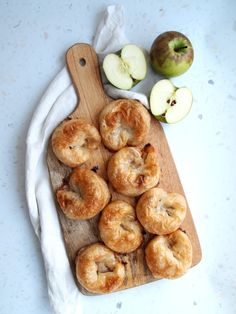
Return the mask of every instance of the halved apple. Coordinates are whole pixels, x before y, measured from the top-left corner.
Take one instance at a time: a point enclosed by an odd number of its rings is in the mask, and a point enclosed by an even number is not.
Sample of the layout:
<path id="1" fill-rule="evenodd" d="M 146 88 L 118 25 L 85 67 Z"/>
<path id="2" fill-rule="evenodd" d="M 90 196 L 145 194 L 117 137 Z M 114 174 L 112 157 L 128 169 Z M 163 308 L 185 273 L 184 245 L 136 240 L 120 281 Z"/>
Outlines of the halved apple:
<path id="1" fill-rule="evenodd" d="M 137 46 L 132 44 L 128 44 L 123 47 L 121 51 L 116 54 L 112 53 L 107 55 L 104 59 L 103 64 L 103 69 L 108 80 L 111 84 L 118 88 L 126 90 L 130 89 L 140 81 L 144 79 L 146 75 L 147 70 L 147 66 L 145 57 L 143 51 Z"/>
<path id="2" fill-rule="evenodd" d="M 175 123 L 183 119 L 189 112 L 191 108 L 192 104 L 192 93 L 187 87 L 183 87 L 179 88 L 173 85 L 171 81 L 167 79 L 164 79 L 157 82 L 153 87 L 151 91 L 150 98 L 150 108 L 152 113 L 159 121 L 167 123 Z"/>

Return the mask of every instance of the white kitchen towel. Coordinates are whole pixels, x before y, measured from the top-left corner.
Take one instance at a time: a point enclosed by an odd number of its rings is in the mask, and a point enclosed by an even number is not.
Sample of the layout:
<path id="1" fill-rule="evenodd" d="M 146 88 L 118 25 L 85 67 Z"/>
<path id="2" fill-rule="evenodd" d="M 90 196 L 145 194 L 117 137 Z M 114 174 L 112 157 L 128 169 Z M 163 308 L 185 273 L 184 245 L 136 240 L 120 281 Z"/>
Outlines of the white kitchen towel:
<path id="1" fill-rule="evenodd" d="M 35 231 L 40 241 L 45 266 L 48 288 L 49 299 L 55 313 L 60 314 L 75 314 L 82 313 L 81 300 L 82 296 L 78 290 L 73 278 L 65 249 L 51 187 L 46 161 L 46 153 L 48 140 L 54 128 L 73 111 L 77 103 L 77 98 L 68 72 L 65 66 L 51 83 L 39 103 L 32 118 L 28 132 L 26 141 L 27 145 L 26 152 L 26 194 L 31 221 Z M 101 61 L 107 53 L 119 50 L 124 44 L 128 42 L 124 34 L 124 24 L 123 7 L 120 5 L 112 5 L 106 9 L 97 29 L 94 40 L 93 45 Z M 143 94 L 136 93 L 128 91 L 122 91 L 113 87 L 108 84 L 104 84 L 107 94 L 114 98 L 130 98 L 139 99 L 146 107 L 148 104 L 147 97 Z"/>

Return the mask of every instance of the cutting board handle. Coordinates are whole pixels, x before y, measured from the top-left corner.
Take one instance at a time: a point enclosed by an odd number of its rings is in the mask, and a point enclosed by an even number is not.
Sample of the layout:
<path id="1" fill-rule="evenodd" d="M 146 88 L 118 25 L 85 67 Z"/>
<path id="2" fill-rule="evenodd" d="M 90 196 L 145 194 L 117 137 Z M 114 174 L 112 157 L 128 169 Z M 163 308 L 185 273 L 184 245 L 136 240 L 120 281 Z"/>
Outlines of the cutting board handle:
<path id="1" fill-rule="evenodd" d="M 79 104 L 84 104 L 77 107 L 71 116 L 74 117 L 88 117 L 88 112 L 92 123 L 97 124 L 97 116 L 104 105 L 107 101 L 107 98 L 104 92 L 102 84 L 100 75 L 98 59 L 95 50 L 88 44 L 79 44 L 81 43 L 73 45 L 67 52 L 66 55 L 66 60 L 69 72 L 74 86 L 79 99 Z M 98 100 L 100 103 L 99 105 Z"/>

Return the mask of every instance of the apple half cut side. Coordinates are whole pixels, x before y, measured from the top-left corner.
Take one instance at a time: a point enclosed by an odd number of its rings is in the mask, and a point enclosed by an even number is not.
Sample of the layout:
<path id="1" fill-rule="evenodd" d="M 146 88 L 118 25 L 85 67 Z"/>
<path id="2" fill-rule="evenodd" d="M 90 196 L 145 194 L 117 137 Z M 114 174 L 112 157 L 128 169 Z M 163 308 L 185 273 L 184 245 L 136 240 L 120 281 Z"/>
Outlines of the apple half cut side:
<path id="1" fill-rule="evenodd" d="M 146 75 L 147 71 L 147 65 L 145 57 L 143 52 L 138 46 L 131 44 L 127 44 L 129 45 L 125 45 L 119 53 L 115 54 L 113 53 L 109 54 L 104 58 L 103 65 L 103 69 L 108 80 L 111 84 L 120 89 L 129 90 L 140 81 L 144 79 Z"/>
<path id="2" fill-rule="evenodd" d="M 173 85 L 171 81 L 167 79 L 164 79 L 157 82 L 153 87 L 151 91 L 150 98 L 150 107 L 151 111 L 155 118 L 162 122 L 169 123 L 176 123 L 183 119 L 189 112 L 191 108 L 192 104 L 192 100 L 193 100 L 191 91 L 187 87 L 183 87 L 179 88 Z"/>

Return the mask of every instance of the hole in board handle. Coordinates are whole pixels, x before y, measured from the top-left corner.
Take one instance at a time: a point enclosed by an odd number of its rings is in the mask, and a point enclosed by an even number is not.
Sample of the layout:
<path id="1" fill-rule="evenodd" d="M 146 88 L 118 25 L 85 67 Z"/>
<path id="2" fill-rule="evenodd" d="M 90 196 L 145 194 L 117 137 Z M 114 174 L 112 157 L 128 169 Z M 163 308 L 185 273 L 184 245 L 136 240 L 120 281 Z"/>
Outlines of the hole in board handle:
<path id="1" fill-rule="evenodd" d="M 86 64 L 86 60 L 84 58 L 80 58 L 79 62 L 81 66 L 85 66 Z"/>

